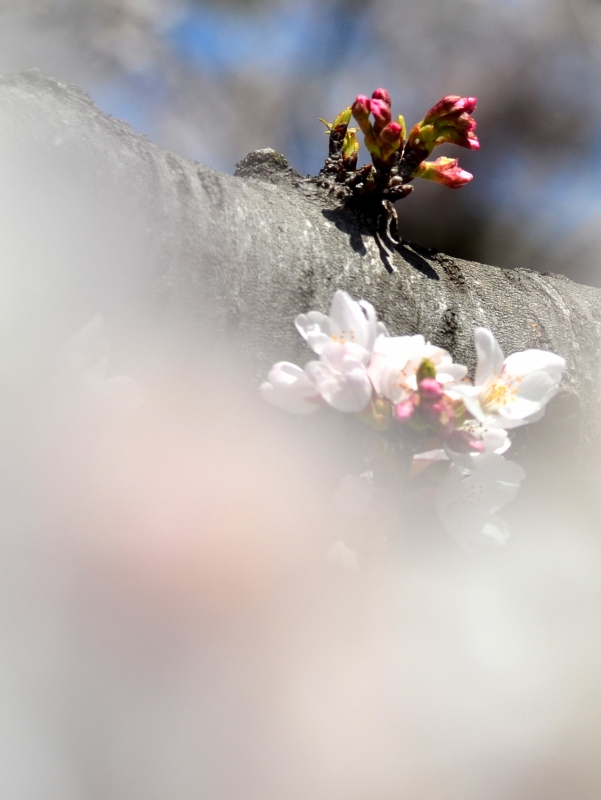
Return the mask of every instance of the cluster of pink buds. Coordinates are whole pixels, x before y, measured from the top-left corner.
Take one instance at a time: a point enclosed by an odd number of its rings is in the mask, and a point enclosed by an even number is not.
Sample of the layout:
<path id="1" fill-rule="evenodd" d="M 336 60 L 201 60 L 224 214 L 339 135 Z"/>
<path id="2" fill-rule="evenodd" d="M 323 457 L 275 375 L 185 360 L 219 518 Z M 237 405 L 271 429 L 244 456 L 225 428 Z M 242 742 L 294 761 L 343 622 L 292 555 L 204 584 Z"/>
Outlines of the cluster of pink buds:
<path id="1" fill-rule="evenodd" d="M 410 133 L 408 143 L 415 150 L 422 149 L 425 157 L 431 153 L 435 147 L 443 144 L 450 143 L 469 149 L 479 149 L 479 142 L 475 134 L 476 123 L 470 115 L 475 110 L 477 101 L 475 97 L 462 97 L 450 95 L 443 98 L 428 111 L 422 120 L 414 126 Z"/>
<path id="2" fill-rule="evenodd" d="M 370 98 L 365 95 L 358 95 L 353 104 L 342 112 L 332 124 L 324 121 L 330 134 L 329 158 L 324 171 L 336 173 L 338 180 L 353 188 L 355 194 L 374 195 L 393 202 L 409 194 L 412 188 L 408 183 L 415 178 L 432 180 L 453 189 L 459 188 L 469 182 L 473 176 L 459 167 L 457 159 L 443 157 L 431 162 L 425 161 L 436 146 L 450 143 L 474 150 L 480 147 L 475 133 L 476 123 L 471 115 L 476 106 L 476 97 L 445 96 L 429 110 L 421 121 L 412 128 L 408 136 L 402 114 L 393 121 L 391 96 L 385 88 L 377 88 Z M 371 157 L 372 164 L 356 170 L 359 145 L 355 136 L 357 129 L 348 129 L 351 116 L 356 120 L 364 136 L 364 140 Z"/>
<path id="3" fill-rule="evenodd" d="M 395 161 L 395 154 L 401 150 L 404 144 L 406 136 L 406 129 L 403 117 L 399 116 L 397 121 L 393 121 L 391 112 L 392 102 L 389 94 L 385 88 L 375 89 L 371 99 L 363 95 L 359 95 L 351 108 L 352 114 L 358 123 L 364 136 L 365 143 L 370 153 L 375 167 L 380 168 L 386 165 L 392 166 Z M 370 121 L 370 113 L 375 122 Z"/>
<path id="4" fill-rule="evenodd" d="M 436 366 L 428 359 L 424 359 L 416 371 L 417 391 L 397 404 L 394 409 L 394 416 L 397 421 L 410 424 L 414 429 L 421 431 L 429 431 L 452 448 L 460 452 L 482 452 L 484 446 L 474 435 L 457 427 L 463 423 L 465 409 L 461 403 L 454 403 L 446 393 L 443 385 L 436 377 Z"/>

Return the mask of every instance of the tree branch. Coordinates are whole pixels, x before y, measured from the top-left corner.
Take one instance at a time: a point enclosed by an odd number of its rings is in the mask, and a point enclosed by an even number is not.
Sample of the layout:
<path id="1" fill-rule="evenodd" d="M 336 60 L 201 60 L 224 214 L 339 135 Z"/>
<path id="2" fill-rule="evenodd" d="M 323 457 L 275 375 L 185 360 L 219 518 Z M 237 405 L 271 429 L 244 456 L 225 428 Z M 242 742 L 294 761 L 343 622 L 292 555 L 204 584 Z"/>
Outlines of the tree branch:
<path id="1" fill-rule="evenodd" d="M 39 285 L 16 281 L 32 316 L 67 291 L 76 298 L 58 322 L 44 312 L 39 327 L 46 340 L 56 341 L 79 319 L 96 310 L 120 312 L 143 305 L 149 313 L 165 313 L 201 336 L 230 333 L 261 374 L 277 359 L 306 360 L 307 355 L 292 324 L 295 314 L 314 308 L 327 312 L 334 290 L 342 288 L 373 303 L 392 334 L 419 333 L 474 368 L 473 327 L 480 324 L 493 330 L 506 353 L 531 347 L 551 350 L 565 357 L 569 366 L 563 400 L 554 401 L 556 418 L 587 420 L 577 439 L 596 446 L 601 442 L 598 408 L 601 343 L 601 290 L 575 284 L 563 276 L 480 265 L 406 245 L 393 254 L 393 274 L 384 269 L 369 223 L 342 207 L 334 194 L 289 169 L 285 159 L 271 151 L 256 151 L 241 162 L 236 176 L 225 175 L 164 151 L 122 123 L 100 112 L 83 92 L 31 71 L 0 80 L 0 174 L 5 193 L 3 251 L 11 254 L 10 270 L 34 276 L 50 289 L 49 299 L 39 300 Z"/>

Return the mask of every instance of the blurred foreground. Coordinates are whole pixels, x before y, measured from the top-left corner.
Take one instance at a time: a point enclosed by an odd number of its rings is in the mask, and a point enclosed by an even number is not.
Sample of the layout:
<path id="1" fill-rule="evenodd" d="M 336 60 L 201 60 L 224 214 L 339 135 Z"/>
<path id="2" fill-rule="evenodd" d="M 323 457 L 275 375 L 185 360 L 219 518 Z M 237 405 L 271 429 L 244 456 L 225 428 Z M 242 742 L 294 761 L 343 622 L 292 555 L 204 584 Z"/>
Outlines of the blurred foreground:
<path id="1" fill-rule="evenodd" d="M 12 800 L 148 800 L 213 798 L 227 800 L 364 800 L 383 799 L 474 800 L 598 798 L 600 791 L 601 544 L 596 506 L 580 502 L 579 487 L 562 479 L 562 463 L 531 454 L 522 493 L 503 513 L 513 529 L 508 546 L 467 555 L 437 526 L 427 495 L 392 518 L 377 503 L 356 518 L 351 497 L 340 500 L 339 481 L 362 467 L 354 439 L 330 417 L 290 418 L 258 399 L 257 380 L 224 341 L 194 340 L 143 320 L 122 302 L 135 277 L 148 269 L 144 225 L 121 234 L 114 210 L 90 196 L 86 228 L 71 225 L 82 206 L 79 192 L 56 194 L 38 173 L 30 194 L 11 171 L 27 172 L 14 156 L 0 163 L 8 196 L 1 238 L 4 344 L 0 352 L 2 465 L 0 545 L 2 629 L 0 770 L 4 794 Z M 89 313 L 95 301 L 106 319 Z M 31 235 L 32 218 L 41 238 Z"/>
<path id="2" fill-rule="evenodd" d="M 289 419 L 253 400 L 247 388 L 231 378 L 233 363 L 208 358 L 189 361 L 168 346 L 162 354 L 131 350 L 117 371 L 119 336 L 114 339 L 106 371 L 91 350 L 63 351 L 53 378 L 5 405 L 2 423 L 3 485 L 1 553 L 3 625 L 1 773 L 5 796 L 21 800 L 211 798 L 234 800 L 413 798 L 472 800 L 598 798 L 600 790 L 601 544 L 590 513 L 572 508 L 566 498 L 542 509 L 527 490 L 508 516 L 513 532 L 508 546 L 467 556 L 431 522 L 428 504 L 386 526 L 375 508 L 359 522 L 333 502 L 337 482 L 354 464 L 325 421 Z M 327 558 L 333 543 L 341 538 L 357 548 L 357 563 Z"/>

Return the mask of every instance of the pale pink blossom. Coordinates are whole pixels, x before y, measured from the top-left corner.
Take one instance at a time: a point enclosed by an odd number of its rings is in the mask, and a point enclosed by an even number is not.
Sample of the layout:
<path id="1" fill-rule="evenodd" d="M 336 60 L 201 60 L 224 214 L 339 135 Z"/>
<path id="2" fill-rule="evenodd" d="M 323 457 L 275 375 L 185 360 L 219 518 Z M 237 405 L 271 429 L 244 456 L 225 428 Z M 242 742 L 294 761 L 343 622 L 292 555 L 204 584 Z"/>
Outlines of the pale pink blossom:
<path id="1" fill-rule="evenodd" d="M 320 360 L 309 362 L 305 368 L 306 373 L 313 382 L 320 396 L 333 408 L 343 412 L 354 413 L 362 411 L 367 407 L 372 395 L 372 386 L 365 365 L 355 349 L 346 343 L 342 344 L 336 341 L 331 341 L 321 349 Z"/>
<path id="2" fill-rule="evenodd" d="M 365 301 L 355 301 L 345 292 L 340 290 L 335 293 L 328 316 L 316 310 L 298 315 L 295 321 L 296 328 L 309 346 L 317 355 L 321 355 L 325 347 L 332 342 L 347 346 L 347 353 L 361 360 L 364 365 L 368 363 L 377 337 L 386 333 L 384 324 L 377 321 L 376 312 L 372 305 Z"/>
<path id="3" fill-rule="evenodd" d="M 320 396 L 314 383 L 301 367 L 289 362 L 278 362 L 270 370 L 267 381 L 260 386 L 260 393 L 263 398 L 272 404 L 288 412 L 300 414 L 308 414 L 318 410 L 322 404 Z"/>
<path id="4" fill-rule="evenodd" d="M 436 370 L 436 380 L 442 384 L 446 392 L 467 375 L 467 369 L 462 365 L 454 364 L 451 355 L 443 349 L 426 342 L 423 336 L 419 335 L 394 337 L 378 336 L 374 346 L 373 354 L 368 367 L 368 372 L 376 393 L 394 404 L 406 401 L 417 389 L 417 371 L 422 362 L 426 359 L 432 362 Z"/>
<path id="5" fill-rule="evenodd" d="M 563 358 L 551 352 L 532 349 L 515 353 L 505 358 L 499 345 L 491 331 L 485 328 L 476 328 L 474 335 L 478 360 L 474 386 L 462 385 L 458 390 L 467 409 L 484 427 L 509 429 L 538 420 L 543 416 L 546 403 L 557 393 L 566 364 Z"/>
<path id="6" fill-rule="evenodd" d="M 509 529 L 506 522 L 495 513 L 514 498 L 525 475 L 524 470 L 517 464 L 498 455 L 493 455 L 485 461 L 480 463 L 477 469 L 467 470 L 456 464 L 452 464 L 440 481 L 436 493 L 436 509 L 439 518 L 445 528 L 458 542 L 463 548 L 469 551 L 477 544 L 505 544 L 509 536 Z"/>

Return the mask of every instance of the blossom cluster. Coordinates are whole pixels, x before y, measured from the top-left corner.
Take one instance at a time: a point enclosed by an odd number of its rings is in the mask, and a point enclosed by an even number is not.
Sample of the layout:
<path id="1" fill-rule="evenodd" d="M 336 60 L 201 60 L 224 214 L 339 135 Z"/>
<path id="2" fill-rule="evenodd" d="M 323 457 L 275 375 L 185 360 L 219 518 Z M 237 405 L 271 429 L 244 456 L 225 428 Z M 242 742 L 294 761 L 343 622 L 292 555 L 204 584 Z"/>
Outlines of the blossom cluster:
<path id="1" fill-rule="evenodd" d="M 473 176 L 459 166 L 457 159 L 442 157 L 432 161 L 426 160 L 435 148 L 444 144 L 453 144 L 472 150 L 479 149 L 479 142 L 475 134 L 476 124 L 471 115 L 476 107 L 477 98 L 472 97 L 446 96 L 436 103 L 410 131 L 408 136 L 403 115 L 392 120 L 392 101 L 387 89 L 377 88 L 370 97 L 358 95 L 353 104 L 340 113 L 332 123 L 325 122 L 330 135 L 330 160 L 325 165 L 332 171 L 341 170 L 346 180 L 356 169 L 359 147 L 356 135 L 358 128 L 348 128 L 351 117 L 355 119 L 364 136 L 365 143 L 373 163 L 358 170 L 350 179 L 356 189 L 364 193 L 379 192 L 393 201 L 405 196 L 413 189 L 408 182 L 418 177 L 434 181 L 454 189 L 459 188 L 471 181 Z"/>
<path id="2" fill-rule="evenodd" d="M 466 366 L 454 363 L 449 352 L 426 341 L 422 335 L 390 336 L 369 302 L 353 300 L 345 291 L 335 292 L 329 315 L 314 310 L 296 317 L 295 327 L 317 357 L 302 368 L 290 362 L 275 363 L 259 392 L 269 402 L 291 413 L 310 414 L 323 407 L 357 415 L 380 430 L 403 425 L 422 433 L 424 442 L 435 439 L 437 446 L 414 457 L 421 462 L 447 460 L 451 465 L 438 485 L 436 503 L 438 514 L 446 529 L 464 544 L 477 540 L 504 542 L 508 536 L 507 526 L 495 513 L 514 497 L 524 476 L 523 468 L 503 457 L 511 442 L 507 431 L 542 418 L 547 403 L 557 392 L 565 367 L 564 358 L 546 351 L 531 349 L 505 356 L 491 331 L 478 326 L 474 333 L 477 361 L 474 382 L 469 380 Z"/>

